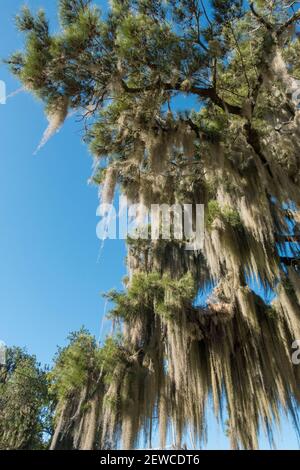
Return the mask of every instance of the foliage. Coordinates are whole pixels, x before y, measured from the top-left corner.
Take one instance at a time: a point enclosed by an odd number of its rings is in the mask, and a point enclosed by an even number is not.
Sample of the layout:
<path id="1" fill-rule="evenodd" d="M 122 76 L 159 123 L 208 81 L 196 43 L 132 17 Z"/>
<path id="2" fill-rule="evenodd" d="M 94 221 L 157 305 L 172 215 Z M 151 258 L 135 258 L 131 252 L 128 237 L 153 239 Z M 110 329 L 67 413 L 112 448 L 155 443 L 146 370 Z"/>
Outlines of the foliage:
<path id="1" fill-rule="evenodd" d="M 116 305 L 110 313 L 110 318 L 120 318 L 127 321 L 131 318 L 138 317 L 141 313 L 153 308 L 153 303 L 155 303 L 157 312 L 162 312 L 165 306 L 167 310 L 173 305 L 178 305 L 184 308 L 184 305 L 189 305 L 193 300 L 196 294 L 195 284 L 191 273 L 187 273 L 182 279 L 171 279 L 168 275 L 160 276 L 159 273 L 154 272 L 147 274 L 141 273 L 135 274 L 131 280 L 129 290 L 125 293 L 120 293 L 116 291 L 112 291 L 105 296 Z M 168 294 L 169 300 L 165 300 Z"/>
<path id="2" fill-rule="evenodd" d="M 47 445 L 47 441 L 52 433 L 52 424 L 51 419 L 52 407 L 51 398 L 48 392 L 48 386 L 47 373 L 37 362 L 35 357 L 30 355 L 20 348 L 8 348 L 7 353 L 7 365 L 0 370 L 0 449 L 25 449 L 29 450 L 40 449 L 44 449 Z"/>
<path id="3" fill-rule="evenodd" d="M 86 382 L 91 370 L 99 371 L 97 353 L 97 348 L 95 339 L 90 336 L 86 330 L 81 330 L 78 332 L 74 333 L 69 336 L 69 345 L 59 351 L 55 362 L 55 366 L 49 375 L 50 379 L 53 383 L 53 392 L 59 397 L 66 397 L 82 387 Z"/>
<path id="4" fill-rule="evenodd" d="M 225 221 L 233 228 L 237 229 L 242 226 L 241 218 L 237 210 L 230 207 L 226 206 L 222 209 L 221 209 L 217 200 L 210 200 L 207 206 L 206 217 L 208 227 L 211 227 L 213 223 L 217 218 L 221 218 Z"/>

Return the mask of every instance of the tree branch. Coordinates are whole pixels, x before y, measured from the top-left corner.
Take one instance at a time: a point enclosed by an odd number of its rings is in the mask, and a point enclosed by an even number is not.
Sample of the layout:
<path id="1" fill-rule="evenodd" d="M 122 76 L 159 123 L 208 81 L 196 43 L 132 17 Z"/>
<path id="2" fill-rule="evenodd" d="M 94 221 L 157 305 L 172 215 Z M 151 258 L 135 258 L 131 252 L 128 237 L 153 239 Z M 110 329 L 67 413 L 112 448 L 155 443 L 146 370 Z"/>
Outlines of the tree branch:
<path id="1" fill-rule="evenodd" d="M 281 36 L 287 28 L 295 22 L 299 20 L 300 20 L 300 10 L 293 15 L 282 25 L 277 29 L 276 29 L 275 25 L 273 25 L 257 12 L 255 9 L 253 1 L 250 1 L 250 8 L 253 14 L 259 22 L 265 26 L 270 32 L 275 33 L 277 37 Z"/>
<path id="2" fill-rule="evenodd" d="M 243 71 L 247 83 L 248 89 L 248 97 L 250 96 L 251 92 L 251 85 L 248 77 L 247 70 L 245 64 L 244 58 L 239 44 L 238 39 L 235 33 L 234 29 L 230 23 L 229 27 L 230 29 L 236 45 L 238 53 L 240 57 Z"/>
<path id="3" fill-rule="evenodd" d="M 300 10 L 297 12 L 288 20 L 277 30 L 277 34 L 280 35 L 291 25 L 295 22 L 299 20 L 300 18 Z"/>
<path id="4" fill-rule="evenodd" d="M 259 14 L 255 9 L 253 1 L 250 1 L 250 8 L 253 14 L 257 19 L 257 20 L 265 26 L 269 31 L 273 31 L 274 29 L 273 25 L 266 20 L 265 18 L 260 15 Z"/>
<path id="5" fill-rule="evenodd" d="M 212 102 L 221 108 L 225 111 L 235 115 L 242 116 L 242 108 L 238 106 L 229 103 L 225 101 L 218 95 L 216 90 L 214 87 L 206 88 L 191 86 L 188 91 L 189 92 L 203 98 L 211 99 Z M 124 90 L 128 93 L 142 93 L 147 91 L 156 90 L 160 87 L 161 88 L 167 91 L 185 91 L 181 89 L 182 82 L 178 82 L 177 84 L 173 85 L 169 83 L 164 83 L 159 80 L 152 84 L 148 85 L 144 87 L 129 87 L 123 79 L 121 83 Z"/>

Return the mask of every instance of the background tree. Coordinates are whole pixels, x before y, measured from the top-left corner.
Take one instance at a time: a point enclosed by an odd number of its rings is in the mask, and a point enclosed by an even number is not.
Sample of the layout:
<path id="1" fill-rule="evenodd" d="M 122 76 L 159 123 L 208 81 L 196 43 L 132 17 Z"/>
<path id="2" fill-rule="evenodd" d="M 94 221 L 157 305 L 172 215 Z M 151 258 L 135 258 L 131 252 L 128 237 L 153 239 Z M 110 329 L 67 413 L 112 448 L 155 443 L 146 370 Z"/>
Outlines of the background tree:
<path id="1" fill-rule="evenodd" d="M 8 348 L 7 353 L 7 361 L 6 366 L 2 366 L 0 370 L 0 449 L 4 450 L 17 449 L 25 449 L 30 450 L 46 448 L 47 444 L 52 433 L 52 424 L 50 399 L 48 393 L 48 385 L 46 373 L 37 362 L 35 357 L 30 355 L 20 348 Z"/>
<path id="2" fill-rule="evenodd" d="M 109 14 L 104 20 L 89 0 L 59 0 L 61 30 L 52 37 L 43 11 L 34 16 L 26 7 L 17 18 L 18 28 L 26 34 L 25 52 L 13 54 L 9 61 L 12 70 L 28 89 L 44 101 L 49 124 L 41 143 L 45 143 L 63 122 L 71 109 L 84 113 L 87 140 L 95 159 L 94 181 L 102 187 L 101 200 L 111 203 L 117 183 L 130 201 L 149 205 L 153 203 L 204 203 L 206 207 L 205 247 L 202 252 L 185 250 L 188 240 L 129 241 L 128 254 L 129 279 L 127 293 L 110 293 L 116 305 L 111 315 L 123 325 L 122 344 L 108 382 L 103 375 L 87 368 L 80 387 L 76 388 L 76 399 L 62 397 L 57 410 L 58 430 L 52 447 L 112 447 L 120 445 L 120 432 L 125 449 L 137 445 L 142 434 L 150 443 L 154 421 L 158 418 L 162 448 L 172 422 L 178 447 L 188 428 L 195 446 L 205 438 L 205 412 L 209 397 L 213 397 L 215 415 L 221 419 L 225 401 L 228 412 L 227 427 L 233 447 L 256 448 L 260 425 L 272 440 L 272 426 L 278 422 L 281 408 L 291 413 L 298 430 L 299 371 L 291 362 L 291 346 L 294 339 L 300 337 L 299 308 L 300 291 L 299 278 L 299 134 L 298 81 L 300 77 L 298 28 L 299 2 L 279 1 L 200 1 L 112 0 Z M 195 106 L 183 113 L 175 113 L 175 99 L 181 94 L 195 97 Z M 97 390 L 97 403 L 88 400 L 85 407 L 74 405 L 91 381 Z M 249 287 L 251 277 L 264 290 L 273 290 L 277 299 L 270 305 Z M 215 289 L 204 306 L 195 306 L 195 295 L 213 285 Z M 74 406 L 78 411 L 75 428 L 65 419 L 64 406 Z M 88 418 L 93 406 L 97 408 L 96 418 Z M 77 436 L 82 434 L 90 437 L 86 442 Z M 67 373 L 70 366 L 67 360 L 63 365 Z"/>

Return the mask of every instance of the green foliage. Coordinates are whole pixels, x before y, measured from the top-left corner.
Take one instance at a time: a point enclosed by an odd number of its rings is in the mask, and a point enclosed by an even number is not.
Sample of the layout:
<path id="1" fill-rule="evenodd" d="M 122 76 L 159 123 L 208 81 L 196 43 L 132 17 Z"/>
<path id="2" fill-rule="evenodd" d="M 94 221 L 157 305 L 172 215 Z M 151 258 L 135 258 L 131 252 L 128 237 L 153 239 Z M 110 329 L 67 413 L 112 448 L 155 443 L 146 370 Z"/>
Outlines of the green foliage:
<path id="1" fill-rule="evenodd" d="M 80 10 L 76 17 L 68 26 L 65 30 L 63 36 L 61 37 L 62 41 L 62 45 L 66 51 L 70 51 L 73 47 L 73 52 L 81 52 L 85 47 L 89 47 L 92 39 L 97 32 L 99 32 L 99 12 L 96 8 L 92 9 L 85 8 L 85 9 Z"/>
<path id="2" fill-rule="evenodd" d="M 226 127 L 227 121 L 226 117 L 223 112 L 216 113 L 211 109 L 206 108 L 202 108 L 198 113 L 192 111 L 191 117 L 195 123 L 199 126 L 199 130 L 202 131 L 211 142 L 217 142 L 220 140 L 221 136 L 224 131 Z"/>
<path id="3" fill-rule="evenodd" d="M 78 15 L 85 11 L 90 4 L 92 0 L 59 0 L 59 16 L 62 26 L 66 27 L 77 21 Z"/>
<path id="4" fill-rule="evenodd" d="M 120 318 L 124 320 L 130 320 L 130 318 L 135 318 L 153 308 L 153 304 L 154 298 L 162 300 L 164 292 L 161 278 L 159 273 L 151 273 L 149 274 L 141 273 L 134 275 L 130 283 L 130 286 L 127 293 L 120 293 L 114 290 L 105 295 L 107 299 L 115 304 L 115 307 L 111 310 L 110 315 L 111 318 Z"/>
<path id="5" fill-rule="evenodd" d="M 172 279 L 167 275 L 161 276 L 159 273 L 154 272 L 147 274 L 143 273 L 135 274 L 131 280 L 130 285 L 127 292 L 120 293 L 116 291 L 112 291 L 105 296 L 116 305 L 110 312 L 110 317 L 115 318 L 120 318 L 123 320 L 128 321 L 153 311 L 167 318 L 171 318 L 174 312 L 191 304 L 196 294 L 196 289 L 195 282 L 190 272 L 178 280 Z"/>
<path id="6" fill-rule="evenodd" d="M 47 441 L 45 437 L 48 433 L 48 439 L 52 433 L 52 404 L 48 389 L 47 373 L 37 362 L 35 357 L 30 355 L 20 348 L 8 348 L 7 353 L 7 363 L 5 368 L 0 369 L 0 449 L 28 449 L 26 450 L 42 449 L 47 446 Z"/>
<path id="7" fill-rule="evenodd" d="M 8 62 L 13 73 L 17 75 L 28 89 L 33 90 L 40 97 L 47 99 L 49 93 L 51 93 L 51 89 L 47 75 L 46 69 L 52 58 L 50 51 L 51 39 L 49 35 L 49 26 L 43 10 L 39 10 L 35 17 L 33 16 L 28 7 L 24 6 L 20 14 L 16 18 L 16 25 L 19 30 L 26 33 L 26 54 L 18 52 L 12 55 Z"/>
<path id="8" fill-rule="evenodd" d="M 184 315 L 186 309 L 189 309 L 196 295 L 197 291 L 193 277 L 190 272 L 188 273 L 178 280 L 173 280 L 166 276 L 162 277 L 162 283 L 164 290 L 164 296 L 163 300 L 158 299 L 155 303 L 155 312 L 165 319 L 170 320 L 174 319 L 177 313 Z"/>
<path id="9" fill-rule="evenodd" d="M 99 349 L 98 354 L 99 360 L 101 365 L 101 369 L 104 375 L 104 379 L 106 383 L 110 383 L 113 379 L 113 376 L 117 366 L 123 361 L 125 360 L 125 354 L 122 348 L 122 337 L 117 336 L 115 337 L 108 337 L 105 342 L 103 346 Z"/>
<path id="10" fill-rule="evenodd" d="M 127 61 L 130 65 L 134 66 L 142 61 L 149 61 L 155 66 L 160 66 L 165 59 L 171 57 L 173 62 L 178 54 L 178 42 L 176 37 L 165 25 L 161 25 L 154 21 L 149 15 L 141 14 L 136 15 L 129 15 L 122 20 L 117 30 L 116 45 L 118 47 L 120 58 Z M 168 68 L 169 64 L 165 64 L 165 67 Z"/>
<path id="11" fill-rule="evenodd" d="M 210 229 L 214 221 L 218 218 L 223 219 L 227 223 L 234 229 L 238 229 L 242 228 L 242 224 L 240 216 L 237 210 L 227 206 L 225 206 L 222 210 L 217 200 L 210 200 L 208 203 L 206 213 L 206 223 Z"/>
<path id="12" fill-rule="evenodd" d="M 205 214 L 206 220 L 208 227 L 211 227 L 216 218 L 220 217 L 221 215 L 221 209 L 218 202 L 215 200 L 210 200 L 208 203 L 206 212 Z"/>
<path id="13" fill-rule="evenodd" d="M 98 349 L 95 340 L 86 330 L 82 329 L 78 332 L 74 333 L 69 336 L 69 345 L 58 352 L 55 363 L 55 366 L 49 374 L 49 378 L 52 383 L 52 392 L 60 398 L 65 398 L 69 396 L 73 393 L 79 390 L 86 384 L 89 373 L 92 369 L 96 374 L 100 369 L 100 364 L 97 353 Z"/>
<path id="14" fill-rule="evenodd" d="M 106 176 L 107 169 L 102 167 L 103 168 L 98 168 L 94 175 L 93 174 L 92 180 L 94 184 L 98 185 L 102 184 L 105 180 L 105 176 Z"/>
<path id="15" fill-rule="evenodd" d="M 226 222 L 233 228 L 238 229 L 242 227 L 242 224 L 240 216 L 238 211 L 234 209 L 229 207 L 225 207 L 222 212 L 222 214 Z"/>
<path id="16" fill-rule="evenodd" d="M 106 382 L 112 380 L 114 371 L 118 363 L 122 360 L 124 353 L 122 350 L 122 339 L 120 336 L 108 337 L 102 347 L 97 344 L 95 338 L 85 329 L 83 328 L 77 332 L 73 333 L 69 336 L 69 343 L 65 348 L 59 349 L 55 360 L 55 364 L 49 375 L 49 379 L 51 383 L 51 391 L 58 400 L 65 400 L 79 393 L 84 387 L 93 386 L 98 382 L 100 376 L 104 377 Z"/>
<path id="17" fill-rule="evenodd" d="M 43 39 L 49 35 L 49 28 L 47 20 L 45 14 L 44 10 L 40 9 L 35 17 L 34 17 L 27 6 L 23 6 L 20 14 L 16 16 L 16 25 L 20 32 L 34 32 L 38 38 Z"/>

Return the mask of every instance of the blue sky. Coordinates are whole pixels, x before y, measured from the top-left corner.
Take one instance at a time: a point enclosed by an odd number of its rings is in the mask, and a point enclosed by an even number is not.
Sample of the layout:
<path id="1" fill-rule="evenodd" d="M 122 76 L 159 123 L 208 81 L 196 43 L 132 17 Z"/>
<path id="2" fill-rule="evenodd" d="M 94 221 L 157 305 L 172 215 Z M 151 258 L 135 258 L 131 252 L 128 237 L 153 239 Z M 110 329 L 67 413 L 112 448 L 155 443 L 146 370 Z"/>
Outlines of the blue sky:
<path id="1" fill-rule="evenodd" d="M 0 190 L 0 211 L 2 221 L 0 231 L 0 310 L 1 314 L 0 337 L 8 344 L 26 345 L 29 351 L 36 354 L 41 362 L 50 362 L 58 344 L 63 344 L 68 332 L 77 329 L 83 324 L 98 336 L 104 305 L 100 293 L 114 287 L 119 288 L 125 271 L 123 242 L 107 241 L 99 263 L 98 258 L 100 243 L 96 236 L 97 188 L 86 184 L 91 174 L 92 160 L 86 148 L 81 142 L 82 126 L 75 117 L 67 120 L 63 130 L 52 139 L 37 155 L 33 154 L 47 124 L 41 104 L 26 93 L 21 93 L 0 106 L 1 150 Z M 15 31 L 13 17 L 22 4 L 22 0 L 6 0 L 1 2 L 1 15 L 0 24 L 1 36 L 0 53 L 1 59 L 22 46 L 22 36 Z M 44 4 L 51 19 L 56 22 L 56 3 L 52 0 L 33 0 L 27 3 L 35 9 Z M 5 81 L 8 94 L 19 88 L 19 84 L 10 76 L 5 66 L 1 66 L 0 79 Z"/>
<path id="2" fill-rule="evenodd" d="M 75 117 L 68 119 L 60 133 L 55 135 L 37 155 L 33 155 L 47 124 L 41 104 L 27 93 L 21 93 L 7 101 L 7 105 L 0 105 L 1 160 L 0 165 L 0 337 L 6 344 L 24 346 L 43 363 L 50 363 L 58 345 L 64 345 L 69 332 L 79 329 L 83 324 L 98 338 L 100 334 L 105 303 L 100 294 L 114 288 L 121 288 L 122 277 L 126 274 L 124 242 L 115 240 L 106 241 L 99 260 L 100 241 L 96 238 L 97 189 L 86 184 L 91 174 L 92 160 L 81 140 L 82 126 Z M 22 35 L 16 32 L 13 19 L 24 1 L 20 0 L 1 0 L 0 37 L 0 57 L 5 59 L 11 52 L 22 48 Z M 291 426 L 284 420 L 283 431 L 276 439 L 278 448 L 298 448 L 296 438 Z M 227 441 L 210 416 L 208 448 L 228 448 Z M 31 0 L 26 2 L 34 10 L 42 6 L 46 9 L 54 30 L 57 26 L 56 0 Z M 1 64 L 0 79 L 5 81 L 8 94 L 21 87 L 7 71 L 7 67 Z M 109 323 L 104 322 L 103 334 L 108 331 Z M 267 448 L 266 441 L 261 439 L 262 448 Z M 99 5 L 107 2 L 97 1 Z"/>

